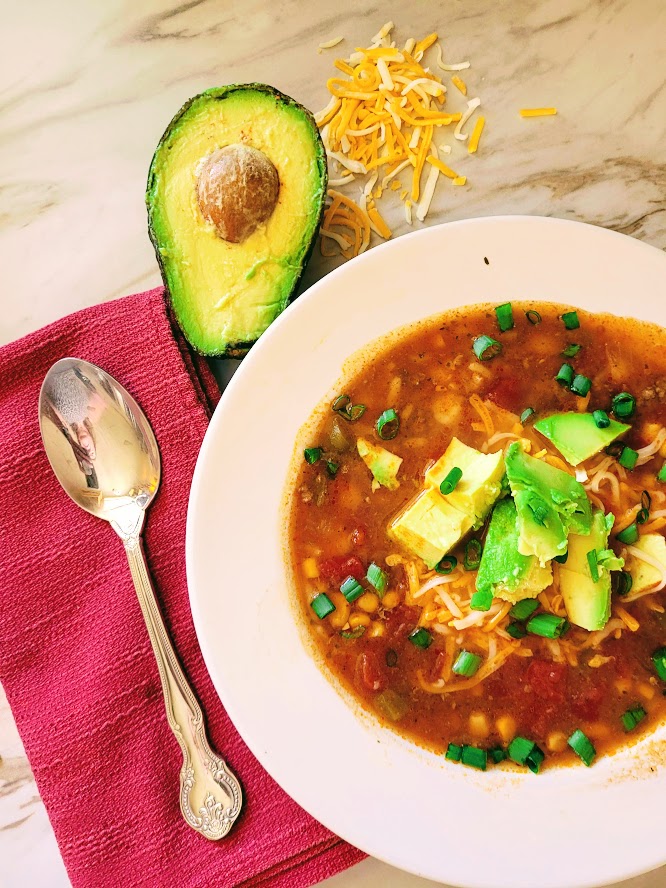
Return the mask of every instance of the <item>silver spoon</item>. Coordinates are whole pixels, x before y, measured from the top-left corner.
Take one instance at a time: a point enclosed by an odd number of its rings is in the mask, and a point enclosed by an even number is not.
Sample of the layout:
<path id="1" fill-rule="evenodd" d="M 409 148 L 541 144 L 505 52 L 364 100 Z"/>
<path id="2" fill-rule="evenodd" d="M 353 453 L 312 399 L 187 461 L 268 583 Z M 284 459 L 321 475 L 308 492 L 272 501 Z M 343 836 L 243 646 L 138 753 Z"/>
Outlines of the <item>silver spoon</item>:
<path id="1" fill-rule="evenodd" d="M 243 798 L 240 785 L 223 760 L 213 753 L 207 739 L 201 709 L 182 671 L 162 620 L 143 553 L 140 536 L 146 510 L 156 495 L 160 479 L 160 456 L 153 431 L 138 404 L 118 382 L 98 367 L 80 359 L 64 358 L 50 368 L 42 385 L 39 402 L 40 430 L 50 464 L 61 485 L 74 502 L 93 515 L 108 521 L 123 541 L 130 569 L 159 669 L 168 722 L 181 748 L 184 760 L 180 775 L 180 808 L 187 823 L 207 838 L 216 841 L 227 834 L 240 813 Z"/>

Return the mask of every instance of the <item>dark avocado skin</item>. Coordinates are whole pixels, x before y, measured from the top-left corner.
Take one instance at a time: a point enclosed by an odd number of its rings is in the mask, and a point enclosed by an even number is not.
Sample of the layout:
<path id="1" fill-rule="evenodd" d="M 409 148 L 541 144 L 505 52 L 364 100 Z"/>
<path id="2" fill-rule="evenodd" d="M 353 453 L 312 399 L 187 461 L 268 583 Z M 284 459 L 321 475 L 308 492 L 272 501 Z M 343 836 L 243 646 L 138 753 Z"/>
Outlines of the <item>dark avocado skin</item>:
<path id="1" fill-rule="evenodd" d="M 301 115 L 309 121 L 316 138 L 316 160 L 319 178 L 321 182 L 321 197 L 317 211 L 317 216 L 310 243 L 302 259 L 300 269 L 294 280 L 289 300 L 290 304 L 297 296 L 298 285 L 305 267 L 311 257 L 324 214 L 328 180 L 326 152 L 316 123 L 312 113 L 293 99 L 270 85 L 255 82 L 243 84 L 233 84 L 212 88 L 194 96 L 184 103 L 167 127 L 159 141 L 149 169 L 145 196 L 148 218 L 148 231 L 164 283 L 164 291 L 171 316 L 179 326 L 178 315 L 174 309 L 168 284 L 165 263 L 160 250 L 159 239 L 153 224 L 153 216 L 156 194 L 156 164 L 158 160 L 159 149 L 170 137 L 191 105 L 203 96 L 209 97 L 217 101 L 223 101 L 239 90 L 255 90 L 273 97 L 276 101 L 298 109 Z M 204 351 L 186 337 L 195 351 L 213 357 L 242 358 L 248 353 L 261 334 L 252 340 L 232 342 L 218 351 Z"/>

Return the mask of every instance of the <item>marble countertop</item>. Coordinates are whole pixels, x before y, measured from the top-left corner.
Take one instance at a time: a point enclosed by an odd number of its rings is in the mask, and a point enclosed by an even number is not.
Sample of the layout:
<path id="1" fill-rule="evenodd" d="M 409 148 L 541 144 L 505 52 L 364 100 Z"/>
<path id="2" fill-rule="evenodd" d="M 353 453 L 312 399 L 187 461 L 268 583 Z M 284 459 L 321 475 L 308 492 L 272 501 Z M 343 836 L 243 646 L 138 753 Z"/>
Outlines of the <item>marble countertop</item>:
<path id="1" fill-rule="evenodd" d="M 452 154 L 470 185 L 437 190 L 428 224 L 490 214 L 541 214 L 581 220 L 609 227 L 666 250 L 666 64 L 662 42 L 666 29 L 666 4 L 659 0 L 424 0 L 420 3 L 270 0 L 192 0 L 179 5 L 162 0 L 108 0 L 104 3 L 36 0 L 21 4 L 4 2 L 0 40 L 0 274 L 0 345 L 76 309 L 158 284 L 160 279 L 146 229 L 144 193 L 147 168 L 156 143 L 173 114 L 188 97 L 208 87 L 233 82 L 268 81 L 315 111 L 327 103 L 325 85 L 335 57 L 363 44 L 390 18 L 396 23 L 397 40 L 439 32 L 449 59 L 471 59 L 472 67 L 464 74 L 473 95 L 481 95 L 487 123 L 480 152 L 471 159 L 462 148 Z M 8 707 L 0 691 L 0 886 L 36 885 L 57 888 L 69 883 Z M 353 888 L 380 884 L 394 888 L 415 888 L 432 884 L 369 860 L 330 881 L 330 888 Z M 398 200 L 382 202 L 382 210 L 396 236 L 410 230 Z M 533 122 L 519 119 L 518 107 L 557 105 L 558 116 Z M 658 888 L 666 883 L 666 869 L 623 883 L 626 888 Z M 316 250 L 305 279 L 308 284 L 331 269 Z M 339 36 L 346 39 L 337 49 L 317 52 L 319 42 Z"/>

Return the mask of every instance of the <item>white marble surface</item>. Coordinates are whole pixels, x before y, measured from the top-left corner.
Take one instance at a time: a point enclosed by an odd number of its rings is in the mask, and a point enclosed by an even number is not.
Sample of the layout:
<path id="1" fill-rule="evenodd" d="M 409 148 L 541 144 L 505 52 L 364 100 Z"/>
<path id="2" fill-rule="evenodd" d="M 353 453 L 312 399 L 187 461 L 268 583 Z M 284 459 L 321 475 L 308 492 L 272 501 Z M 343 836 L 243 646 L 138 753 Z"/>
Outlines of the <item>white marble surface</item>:
<path id="1" fill-rule="evenodd" d="M 398 39 L 440 32 L 448 59 L 470 58 L 473 66 L 465 75 L 472 95 L 480 94 L 488 122 L 480 153 L 473 159 L 454 151 L 458 169 L 469 176 L 469 187 L 438 189 L 428 223 L 499 213 L 529 213 L 580 219 L 623 231 L 665 250 L 666 246 L 666 60 L 666 2 L 660 0 L 423 0 L 419 3 L 273 0 L 248 0 L 244 3 L 196 0 L 179 5 L 162 0 L 87 2 L 80 0 L 0 2 L 0 343 L 9 341 L 73 310 L 158 283 L 159 277 L 146 231 L 143 195 L 148 164 L 157 140 L 184 99 L 211 85 L 256 80 L 271 83 L 315 110 L 326 104 L 325 81 L 336 53 L 365 43 L 388 18 L 396 22 Z M 0 696 L 0 887 L 38 885 L 55 888 L 69 884 L 4 698 Z M 356 888 L 379 884 L 395 888 L 430 885 L 371 860 L 331 880 L 329 888 Z M 557 105 L 558 117 L 524 122 L 516 112 L 520 106 Z M 398 203 L 384 200 L 381 208 L 397 235 L 409 230 Z M 666 868 L 623 884 L 629 888 L 664 888 Z M 316 253 L 305 280 L 311 282 L 329 270 Z M 317 53 L 318 42 L 341 35 L 347 39 L 337 50 Z"/>

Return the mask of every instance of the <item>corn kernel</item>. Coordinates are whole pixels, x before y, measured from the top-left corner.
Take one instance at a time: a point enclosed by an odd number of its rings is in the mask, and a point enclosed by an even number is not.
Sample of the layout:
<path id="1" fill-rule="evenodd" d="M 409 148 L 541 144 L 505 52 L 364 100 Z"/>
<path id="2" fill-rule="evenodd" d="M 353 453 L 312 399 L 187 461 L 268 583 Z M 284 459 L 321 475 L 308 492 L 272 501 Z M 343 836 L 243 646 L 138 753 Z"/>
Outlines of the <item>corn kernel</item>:
<path id="1" fill-rule="evenodd" d="M 508 715 L 504 715 L 496 719 L 496 727 L 504 743 L 508 743 L 516 736 L 516 723 L 514 718 Z"/>
<path id="2" fill-rule="evenodd" d="M 336 610 L 329 615 L 328 619 L 330 626 L 336 629 L 342 629 L 346 624 L 349 618 L 351 608 L 343 594 L 337 591 L 328 592 L 329 597 L 335 606 Z"/>
<path id="3" fill-rule="evenodd" d="M 370 592 L 366 592 L 358 598 L 355 604 L 363 611 L 367 613 L 373 613 L 379 608 L 379 597 L 374 593 Z"/>
<path id="4" fill-rule="evenodd" d="M 365 613 L 354 613 L 349 618 L 349 624 L 352 629 L 359 626 L 363 626 L 368 627 L 371 622 L 370 616 Z"/>
<path id="5" fill-rule="evenodd" d="M 385 630 L 384 624 L 379 621 L 372 621 L 367 631 L 368 637 L 379 637 L 383 635 Z"/>
<path id="6" fill-rule="evenodd" d="M 383 606 L 388 609 L 392 609 L 396 607 L 400 602 L 400 594 L 394 591 L 388 593 L 383 596 L 382 602 Z"/>
<path id="7" fill-rule="evenodd" d="M 302 564 L 302 571 L 306 579 L 315 579 L 319 577 L 319 571 L 317 561 L 314 557 L 305 558 Z"/>
<path id="8" fill-rule="evenodd" d="M 556 731 L 549 734 L 547 741 L 547 747 L 549 751 L 555 753 L 564 751 L 567 747 L 567 736 L 562 732 Z"/>
<path id="9" fill-rule="evenodd" d="M 469 717 L 469 730 L 476 738 L 485 739 L 490 735 L 490 729 L 486 715 L 482 712 L 472 712 Z"/>
<path id="10" fill-rule="evenodd" d="M 655 688 L 650 684 L 646 682 L 642 682 L 635 687 L 637 691 L 646 701 L 652 700 L 655 694 Z"/>
<path id="11" fill-rule="evenodd" d="M 609 736 L 610 732 L 610 728 L 607 724 L 600 722 L 593 723 L 586 724 L 584 731 L 590 739 L 597 740 L 602 740 Z"/>

